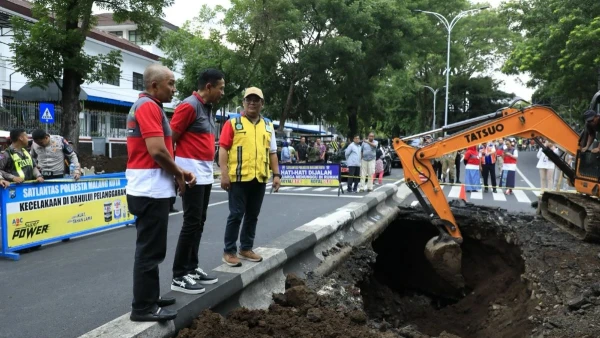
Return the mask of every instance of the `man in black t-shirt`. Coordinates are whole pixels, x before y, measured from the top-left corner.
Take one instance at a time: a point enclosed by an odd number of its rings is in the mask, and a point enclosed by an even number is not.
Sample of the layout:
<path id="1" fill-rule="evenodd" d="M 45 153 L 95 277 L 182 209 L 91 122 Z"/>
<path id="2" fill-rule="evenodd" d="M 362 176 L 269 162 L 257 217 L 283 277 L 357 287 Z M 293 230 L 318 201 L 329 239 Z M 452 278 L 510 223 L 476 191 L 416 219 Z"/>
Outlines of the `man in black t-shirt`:
<path id="1" fill-rule="evenodd" d="M 597 135 L 597 132 L 600 131 L 600 115 L 592 110 L 588 110 L 584 113 L 585 125 L 585 129 L 580 140 L 581 151 L 583 152 L 587 151 L 591 147 L 595 140 Z M 600 143 L 597 148 L 591 149 L 591 153 L 596 153 L 600 152 Z"/>

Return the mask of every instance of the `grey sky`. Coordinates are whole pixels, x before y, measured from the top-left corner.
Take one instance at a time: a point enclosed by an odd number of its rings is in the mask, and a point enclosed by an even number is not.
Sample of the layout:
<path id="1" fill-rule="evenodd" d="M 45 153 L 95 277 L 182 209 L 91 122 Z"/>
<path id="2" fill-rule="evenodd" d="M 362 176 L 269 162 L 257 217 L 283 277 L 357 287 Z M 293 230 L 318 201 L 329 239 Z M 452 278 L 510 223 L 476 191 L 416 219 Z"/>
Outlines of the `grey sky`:
<path id="1" fill-rule="evenodd" d="M 197 16 L 203 4 L 206 4 L 212 7 L 218 4 L 228 8 L 230 2 L 227 0 L 175 0 L 174 5 L 164 10 L 166 20 L 180 27 L 185 21 L 190 20 Z M 524 75 L 518 77 L 512 76 L 506 76 L 497 71 L 494 71 L 490 73 L 494 78 L 505 82 L 501 85 L 501 89 L 507 92 L 512 93 L 511 92 L 527 100 L 531 99 L 531 97 L 533 90 L 524 86 L 525 85 L 520 83 L 528 81 L 529 77 Z M 491 6 L 495 7 L 505 0 L 488 0 Z"/>

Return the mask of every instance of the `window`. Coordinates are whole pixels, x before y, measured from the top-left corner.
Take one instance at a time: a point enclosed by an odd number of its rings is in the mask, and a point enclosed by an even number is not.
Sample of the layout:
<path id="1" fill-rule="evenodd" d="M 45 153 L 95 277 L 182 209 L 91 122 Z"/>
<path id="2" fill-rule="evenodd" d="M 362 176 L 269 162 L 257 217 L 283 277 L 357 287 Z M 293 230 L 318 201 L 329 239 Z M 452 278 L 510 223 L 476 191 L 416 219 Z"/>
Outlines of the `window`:
<path id="1" fill-rule="evenodd" d="M 133 72 L 133 89 L 136 90 L 142 91 L 144 90 L 143 75 L 138 73 Z"/>
<path id="2" fill-rule="evenodd" d="M 123 37 L 123 31 L 110 31 L 112 32 L 108 32 L 111 34 L 119 37 Z"/>
<path id="3" fill-rule="evenodd" d="M 129 31 L 129 41 L 136 44 L 142 44 L 142 38 L 140 34 L 135 30 L 131 30 L 133 31 Z"/>
<path id="4" fill-rule="evenodd" d="M 111 75 L 105 74 L 104 73 L 103 78 L 102 82 L 106 84 L 117 86 L 120 86 L 120 69 L 115 66 L 114 66 L 103 64 L 102 67 L 103 72 L 108 73 L 108 72 L 112 73 Z"/>

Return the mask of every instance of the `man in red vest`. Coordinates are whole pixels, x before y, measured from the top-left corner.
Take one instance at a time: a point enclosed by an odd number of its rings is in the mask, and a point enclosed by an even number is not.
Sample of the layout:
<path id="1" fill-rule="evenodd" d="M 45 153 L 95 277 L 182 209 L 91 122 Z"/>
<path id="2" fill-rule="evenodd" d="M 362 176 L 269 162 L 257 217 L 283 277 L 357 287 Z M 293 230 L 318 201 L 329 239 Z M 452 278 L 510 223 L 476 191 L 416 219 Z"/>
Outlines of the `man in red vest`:
<path id="1" fill-rule="evenodd" d="M 219 282 L 217 278 L 203 271 L 199 266 L 198 254 L 207 212 L 212 185 L 214 181 L 213 170 L 213 163 L 215 155 L 215 120 L 212 112 L 213 104 L 217 104 L 224 95 L 225 82 L 223 73 L 215 69 L 208 69 L 200 74 L 198 82 L 198 91 L 193 92 L 191 96 L 183 100 L 176 108 L 170 125 L 173 132 L 173 141 L 176 146 L 175 155 L 175 161 L 180 167 L 193 173 L 196 177 L 196 186 L 187 189 L 182 195 L 183 215 L 183 223 L 174 257 L 173 270 L 172 290 L 189 294 L 199 294 L 205 292 L 204 284 L 212 284 Z"/>

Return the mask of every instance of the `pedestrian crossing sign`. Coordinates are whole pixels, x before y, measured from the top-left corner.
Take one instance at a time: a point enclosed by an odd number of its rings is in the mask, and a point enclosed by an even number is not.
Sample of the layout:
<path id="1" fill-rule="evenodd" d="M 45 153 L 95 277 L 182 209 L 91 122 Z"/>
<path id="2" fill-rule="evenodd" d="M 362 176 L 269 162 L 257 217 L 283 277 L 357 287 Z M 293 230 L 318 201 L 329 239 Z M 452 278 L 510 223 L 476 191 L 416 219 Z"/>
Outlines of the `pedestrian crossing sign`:
<path id="1" fill-rule="evenodd" d="M 39 118 L 40 122 L 48 124 L 54 123 L 54 112 L 55 114 L 54 104 L 46 103 L 40 103 L 39 110 Z"/>

